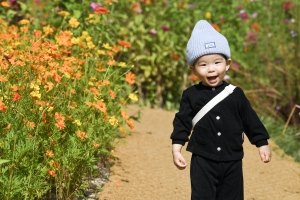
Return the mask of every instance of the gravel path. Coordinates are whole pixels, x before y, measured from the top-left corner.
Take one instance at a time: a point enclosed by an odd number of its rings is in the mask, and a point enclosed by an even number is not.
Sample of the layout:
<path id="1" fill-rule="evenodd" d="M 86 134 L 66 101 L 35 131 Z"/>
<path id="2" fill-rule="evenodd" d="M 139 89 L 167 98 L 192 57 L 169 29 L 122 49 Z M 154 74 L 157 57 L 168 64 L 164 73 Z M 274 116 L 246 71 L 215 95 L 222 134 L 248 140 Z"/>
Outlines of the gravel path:
<path id="1" fill-rule="evenodd" d="M 182 171 L 178 170 L 173 164 L 171 152 L 171 141 L 169 137 L 172 130 L 172 121 L 175 113 L 157 109 L 143 108 L 141 123 L 136 122 L 134 131 L 131 135 L 126 137 L 125 143 L 118 146 L 115 152 L 117 159 L 111 169 L 111 175 L 108 181 L 103 188 L 99 200 L 190 200 L 189 168 Z M 286 155 L 271 141 L 270 145 L 273 151 L 273 155 L 271 163 L 265 164 L 261 162 L 256 147 L 251 145 L 246 139 L 244 146 L 245 156 L 243 160 L 245 195 L 245 200 L 300 200 L 300 164 L 293 161 L 293 159 Z M 189 161 L 191 154 L 183 148 L 182 152 L 187 161 Z M 137 107 L 130 107 L 129 112 L 134 114 L 137 110 Z"/>

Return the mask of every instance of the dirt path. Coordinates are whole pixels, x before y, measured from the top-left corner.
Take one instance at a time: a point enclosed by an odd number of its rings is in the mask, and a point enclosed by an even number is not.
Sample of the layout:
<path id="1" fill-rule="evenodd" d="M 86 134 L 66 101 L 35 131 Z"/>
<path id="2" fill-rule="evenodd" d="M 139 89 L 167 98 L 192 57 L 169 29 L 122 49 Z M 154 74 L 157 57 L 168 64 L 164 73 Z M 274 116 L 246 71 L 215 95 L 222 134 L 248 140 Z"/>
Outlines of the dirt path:
<path id="1" fill-rule="evenodd" d="M 159 109 L 152 109 L 146 108 L 142 110 L 142 116 L 141 123 L 136 122 L 134 132 L 126 138 L 126 143 L 119 145 L 115 153 L 118 158 L 111 170 L 111 177 L 104 187 L 99 200 L 190 200 L 190 193 L 189 169 L 180 171 L 173 165 L 171 153 L 171 141 L 169 137 L 172 130 L 172 121 L 174 116 L 174 112 L 170 112 Z M 271 141 L 270 145 L 273 151 L 272 163 L 267 164 L 261 163 L 256 147 L 251 145 L 247 140 L 244 145 L 245 152 L 245 156 L 243 160 L 244 172 L 245 196 L 245 200 L 300 200 L 300 164 L 296 163 L 288 156 L 284 155 L 280 149 Z M 185 150 L 185 146 L 182 152 L 187 161 L 189 161 L 191 154 Z M 129 109 L 133 114 L 137 109 L 133 107 Z"/>

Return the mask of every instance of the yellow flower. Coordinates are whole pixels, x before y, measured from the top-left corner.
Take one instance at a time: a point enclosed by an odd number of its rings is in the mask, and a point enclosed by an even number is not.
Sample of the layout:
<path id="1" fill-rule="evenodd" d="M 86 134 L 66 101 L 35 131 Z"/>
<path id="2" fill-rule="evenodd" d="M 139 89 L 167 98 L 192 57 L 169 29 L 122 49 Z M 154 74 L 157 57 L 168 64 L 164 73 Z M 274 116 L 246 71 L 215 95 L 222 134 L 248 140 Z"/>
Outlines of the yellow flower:
<path id="1" fill-rule="evenodd" d="M 94 83 L 90 81 L 91 82 L 88 82 L 89 87 L 90 86 L 94 86 Z"/>
<path id="2" fill-rule="evenodd" d="M 82 124 L 80 120 L 79 119 L 75 119 L 73 123 L 77 125 L 77 126 L 81 126 Z"/>
<path id="3" fill-rule="evenodd" d="M 85 38 L 87 42 L 91 41 L 92 39 L 92 37 L 88 36 Z"/>
<path id="4" fill-rule="evenodd" d="M 207 19 L 211 19 L 211 13 L 210 12 L 206 12 L 205 17 Z"/>
<path id="5" fill-rule="evenodd" d="M 19 24 L 23 25 L 27 25 L 31 22 L 29 20 L 23 19 L 19 21 Z"/>
<path id="6" fill-rule="evenodd" d="M 43 31 L 46 35 L 47 34 L 54 32 L 53 28 L 50 27 L 50 25 L 46 26 L 43 27 Z"/>
<path id="7" fill-rule="evenodd" d="M 74 44 L 79 44 L 80 40 L 80 38 L 72 37 L 71 39 L 71 43 Z"/>
<path id="8" fill-rule="evenodd" d="M 104 47 L 106 49 L 111 49 L 113 47 L 109 47 L 111 46 L 107 43 L 103 44 L 102 47 Z"/>
<path id="9" fill-rule="evenodd" d="M 96 15 L 92 14 L 89 14 L 88 18 L 86 19 L 90 19 L 94 17 Z"/>
<path id="10" fill-rule="evenodd" d="M 89 49 L 91 49 L 95 48 L 95 46 L 92 41 L 88 41 L 90 42 L 87 42 L 87 45 Z"/>
<path id="11" fill-rule="evenodd" d="M 58 12 L 59 15 L 63 17 L 69 16 L 71 14 L 69 12 L 65 11 L 62 11 Z"/>
<path id="12" fill-rule="evenodd" d="M 128 98 L 134 101 L 138 101 L 138 97 L 133 93 L 130 93 L 128 97 L 130 97 Z"/>
<path id="13" fill-rule="evenodd" d="M 40 95 L 39 91 L 34 91 L 29 94 L 33 97 L 36 97 L 40 99 L 41 97 L 41 93 Z"/>
<path id="14" fill-rule="evenodd" d="M 82 31 L 82 37 L 85 38 L 89 36 L 89 33 L 86 31 Z"/>
<path id="15" fill-rule="evenodd" d="M 115 116 L 111 116 L 113 117 L 110 117 L 109 122 L 112 126 L 114 126 L 118 124 L 118 121 Z"/>
<path id="16" fill-rule="evenodd" d="M 126 63 L 124 62 L 119 62 L 118 66 L 123 67 L 127 66 L 126 65 Z"/>
<path id="17" fill-rule="evenodd" d="M 105 51 L 103 50 L 99 50 L 96 52 L 100 55 L 105 55 Z"/>
<path id="18" fill-rule="evenodd" d="M 30 88 L 34 90 L 39 91 L 40 89 L 39 85 L 33 82 L 31 82 L 30 87 Z"/>
<path id="19" fill-rule="evenodd" d="M 46 110 L 49 112 L 51 112 L 54 108 L 51 106 Z"/>
<path id="20" fill-rule="evenodd" d="M 69 21 L 70 26 L 73 28 L 77 28 L 79 25 L 80 24 L 76 18 L 72 17 Z"/>

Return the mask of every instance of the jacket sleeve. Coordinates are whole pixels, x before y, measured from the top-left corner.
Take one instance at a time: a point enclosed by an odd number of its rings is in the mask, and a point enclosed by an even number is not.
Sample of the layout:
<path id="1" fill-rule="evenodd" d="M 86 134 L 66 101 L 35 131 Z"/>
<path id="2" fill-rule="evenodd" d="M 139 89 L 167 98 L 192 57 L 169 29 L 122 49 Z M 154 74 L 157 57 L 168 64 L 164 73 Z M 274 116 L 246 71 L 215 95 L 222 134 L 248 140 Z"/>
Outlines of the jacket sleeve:
<path id="1" fill-rule="evenodd" d="M 191 134 L 193 113 L 189 98 L 188 92 L 184 91 L 181 98 L 179 112 L 176 113 L 173 122 L 173 131 L 170 137 L 172 140 L 172 144 L 180 144 L 184 146 L 184 145 L 188 140 L 189 142 L 189 135 Z"/>
<path id="2" fill-rule="evenodd" d="M 241 94 L 241 98 L 240 111 L 240 115 L 242 119 L 245 134 L 246 134 L 249 139 L 250 143 L 257 146 L 258 147 L 265 145 L 269 145 L 268 144 L 267 138 L 268 140 L 270 138 L 268 133 L 265 127 L 251 106 L 250 102 L 249 101 L 242 90 L 240 88 Z"/>

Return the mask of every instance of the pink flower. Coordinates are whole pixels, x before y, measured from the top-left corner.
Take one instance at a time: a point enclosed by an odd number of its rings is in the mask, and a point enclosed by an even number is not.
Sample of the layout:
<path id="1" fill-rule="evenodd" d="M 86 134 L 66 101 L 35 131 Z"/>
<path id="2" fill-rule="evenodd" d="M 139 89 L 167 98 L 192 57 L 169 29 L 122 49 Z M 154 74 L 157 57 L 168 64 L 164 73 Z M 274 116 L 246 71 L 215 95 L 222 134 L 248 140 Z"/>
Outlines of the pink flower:
<path id="1" fill-rule="evenodd" d="M 225 18 L 220 18 L 219 20 L 221 24 L 225 23 L 226 19 L 225 21 Z"/>
<path id="2" fill-rule="evenodd" d="M 255 11 L 252 15 L 252 18 L 256 18 L 258 15 L 257 11 L 256 13 Z"/>
<path id="3" fill-rule="evenodd" d="M 239 17 L 243 20 L 247 20 L 249 18 L 247 12 L 246 14 L 245 10 L 240 10 Z"/>
<path id="4" fill-rule="evenodd" d="M 162 28 L 164 31 L 168 31 L 169 29 L 169 27 L 165 25 L 163 25 Z"/>
<path id="5" fill-rule="evenodd" d="M 240 69 L 240 65 L 238 63 L 234 62 L 233 63 L 233 67 L 238 70 Z"/>
<path id="6" fill-rule="evenodd" d="M 91 5 L 90 5 L 93 10 L 94 10 L 99 7 L 102 7 L 102 4 L 98 3 L 98 4 L 94 2 L 92 2 Z"/>
<path id="7" fill-rule="evenodd" d="M 155 29 L 151 29 L 149 32 L 149 34 L 153 35 L 157 35 L 157 31 Z"/>
<path id="8" fill-rule="evenodd" d="M 257 42 L 258 38 L 257 34 L 254 32 L 249 32 L 246 37 L 246 38 L 250 44 L 253 44 Z"/>

